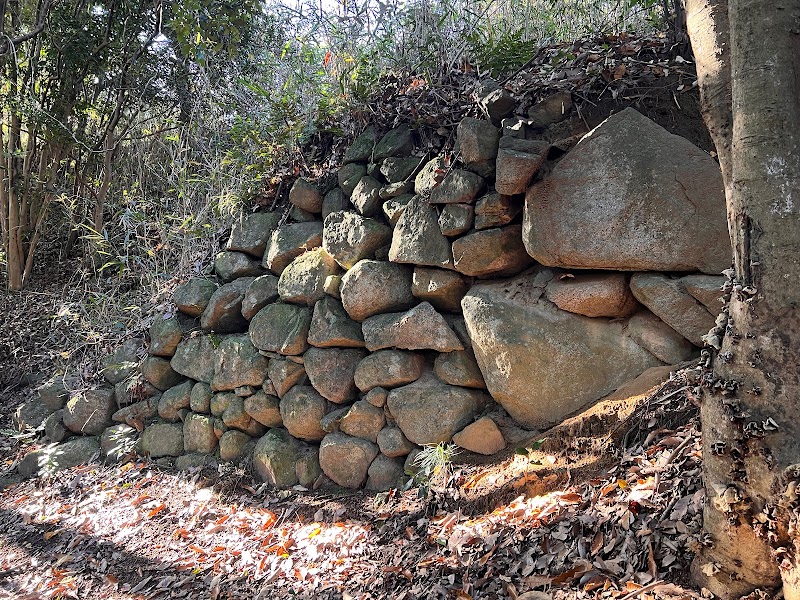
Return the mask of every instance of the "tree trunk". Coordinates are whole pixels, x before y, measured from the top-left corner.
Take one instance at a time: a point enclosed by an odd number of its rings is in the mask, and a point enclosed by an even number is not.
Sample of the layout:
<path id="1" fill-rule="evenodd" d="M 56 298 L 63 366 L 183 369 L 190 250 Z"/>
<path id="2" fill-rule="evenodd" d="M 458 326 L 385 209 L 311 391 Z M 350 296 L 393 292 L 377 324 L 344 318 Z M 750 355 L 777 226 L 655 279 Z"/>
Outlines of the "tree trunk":
<path id="1" fill-rule="evenodd" d="M 729 0 L 730 43 L 724 37 L 724 2 L 689 2 L 689 28 L 696 54 L 705 116 L 718 149 L 728 197 L 728 218 L 735 257 L 722 345 L 709 371 L 702 376 L 705 390 L 701 412 L 704 443 L 704 478 L 707 495 L 704 525 L 713 545 L 701 552 L 692 568 L 696 582 L 724 598 L 735 598 L 759 588 L 783 587 L 786 600 L 800 599 L 796 539 L 799 543 L 796 512 L 800 506 L 795 490 L 800 480 L 800 319 L 800 121 L 800 79 L 794 63 L 800 54 L 800 0 Z M 716 73 L 725 73 L 726 48 L 730 48 L 732 104 L 726 104 L 724 86 Z M 726 115 L 733 114 L 730 147 L 726 146 Z M 706 12 L 693 10 L 705 3 Z"/>

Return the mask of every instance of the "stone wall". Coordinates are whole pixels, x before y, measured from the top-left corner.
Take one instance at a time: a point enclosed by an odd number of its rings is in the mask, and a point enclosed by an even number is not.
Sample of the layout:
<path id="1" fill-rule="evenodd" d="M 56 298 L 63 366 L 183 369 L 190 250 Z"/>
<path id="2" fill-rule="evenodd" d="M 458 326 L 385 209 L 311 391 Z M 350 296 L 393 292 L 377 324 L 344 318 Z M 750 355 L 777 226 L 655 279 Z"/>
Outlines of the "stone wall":
<path id="1" fill-rule="evenodd" d="M 593 403 L 652 366 L 677 363 L 696 356 L 718 313 L 722 270 L 730 265 L 721 176 L 713 158 L 629 108 L 613 116 L 587 135 L 551 141 L 552 127 L 569 114 L 571 100 L 560 93 L 533 110 L 531 120 L 505 119 L 502 95 L 484 99 L 488 120 L 466 118 L 458 125 L 456 155 L 425 156 L 408 126 L 382 134 L 368 128 L 347 151 L 334 183 L 297 180 L 289 195 L 291 211 L 245 215 L 234 226 L 225 250 L 216 257 L 214 278 L 187 280 L 174 294 L 175 311 L 155 317 L 145 359 L 136 341 L 123 345 L 108 360 L 104 376 L 113 387 L 68 393 L 69 382 L 52 381 L 40 390 L 40 399 L 23 407 L 18 418 L 22 424 L 45 421 L 48 438 L 62 444 L 60 457 L 101 450 L 114 457 L 133 449 L 152 458 L 175 457 L 179 468 L 214 460 L 246 461 L 263 480 L 279 486 L 336 484 L 352 488 L 384 489 L 402 484 L 409 459 L 421 446 L 451 441 L 471 452 L 495 454 L 533 430 L 543 430 Z M 43 458 L 32 453 L 20 467 L 25 474 L 36 473 Z"/>

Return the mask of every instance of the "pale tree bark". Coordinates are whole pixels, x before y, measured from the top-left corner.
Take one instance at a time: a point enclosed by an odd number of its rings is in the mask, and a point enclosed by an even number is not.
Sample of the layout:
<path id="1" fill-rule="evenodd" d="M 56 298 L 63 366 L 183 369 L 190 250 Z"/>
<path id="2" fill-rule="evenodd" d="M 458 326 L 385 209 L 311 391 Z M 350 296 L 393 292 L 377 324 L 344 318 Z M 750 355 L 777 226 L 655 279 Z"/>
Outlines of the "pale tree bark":
<path id="1" fill-rule="evenodd" d="M 796 490 L 800 476 L 800 226 L 800 74 L 796 65 L 800 52 L 800 0 L 729 0 L 727 13 L 724 1 L 692 0 L 687 4 L 690 36 L 696 53 L 705 117 L 718 150 L 725 180 L 734 262 L 725 322 L 720 323 L 721 346 L 703 380 L 705 390 L 701 411 L 704 445 L 704 479 L 707 495 L 704 526 L 711 544 L 699 554 L 692 568 L 696 582 L 724 598 L 736 598 L 757 588 L 768 589 L 782 585 L 786 600 L 800 599 L 798 512 L 800 504 Z M 731 97 L 726 101 L 725 70 L 730 63 Z"/>

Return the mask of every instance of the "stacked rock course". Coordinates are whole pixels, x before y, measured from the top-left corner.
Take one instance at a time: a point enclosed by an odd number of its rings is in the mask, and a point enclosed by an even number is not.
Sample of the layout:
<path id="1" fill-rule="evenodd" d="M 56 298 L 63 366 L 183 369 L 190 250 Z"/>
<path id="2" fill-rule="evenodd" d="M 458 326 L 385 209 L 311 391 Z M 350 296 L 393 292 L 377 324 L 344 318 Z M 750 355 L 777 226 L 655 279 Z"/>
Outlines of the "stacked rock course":
<path id="1" fill-rule="evenodd" d="M 138 451 L 151 457 L 178 457 L 179 466 L 201 465 L 212 455 L 229 462 L 251 457 L 254 471 L 276 486 L 335 484 L 352 488 L 384 489 L 403 484 L 405 460 L 421 446 L 453 441 L 469 451 L 492 454 L 505 449 L 503 410 L 524 427 L 542 429 L 593 403 L 652 366 L 679 363 L 695 355 L 720 306 L 716 299 L 729 255 L 721 177 L 714 161 L 687 141 L 672 135 L 630 108 L 601 123 L 562 158 L 565 143 L 548 143 L 534 121 L 464 119 L 457 129 L 458 162 L 415 154 L 414 131 L 404 126 L 381 135 L 369 128 L 346 151 L 335 188 L 299 178 L 289 193 L 295 223 L 276 213 L 257 213 L 241 218 L 215 263 L 217 279 L 191 279 L 176 290 L 173 300 L 180 314 L 158 316 L 151 327 L 148 355 L 141 361 L 136 343 L 125 344 L 109 359 L 105 375 L 114 388 L 71 395 L 57 382 L 42 390 L 42 400 L 58 396 L 44 411 L 52 440 L 72 434 L 104 435 L 107 454 L 114 440 L 135 438 Z"/>

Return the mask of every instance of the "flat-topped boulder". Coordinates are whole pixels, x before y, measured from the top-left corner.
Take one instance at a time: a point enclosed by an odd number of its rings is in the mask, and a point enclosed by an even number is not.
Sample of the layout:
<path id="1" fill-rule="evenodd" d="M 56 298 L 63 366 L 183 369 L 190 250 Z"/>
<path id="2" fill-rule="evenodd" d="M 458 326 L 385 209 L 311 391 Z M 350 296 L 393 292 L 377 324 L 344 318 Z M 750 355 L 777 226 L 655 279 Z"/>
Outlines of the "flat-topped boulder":
<path id="1" fill-rule="evenodd" d="M 542 298 L 546 284 L 553 278 L 554 273 L 544 268 L 501 282 L 480 283 L 469 291 L 462 302 L 466 324 L 473 344 L 473 349 L 490 393 L 518 423 L 528 427 L 547 428 L 577 410 L 591 404 L 650 367 L 662 364 L 657 358 L 624 334 L 624 323 L 586 317 L 561 310 Z"/>
<path id="2" fill-rule="evenodd" d="M 322 242 L 322 223 L 318 221 L 310 221 L 301 223 L 285 224 L 275 229 L 272 234 L 265 253 L 263 265 L 275 274 L 280 275 L 293 259 L 311 249 L 321 246 Z"/>
<path id="3" fill-rule="evenodd" d="M 277 227 L 280 219 L 280 214 L 276 212 L 263 212 L 240 216 L 233 224 L 231 234 L 226 245 L 226 250 L 243 252 L 251 255 L 258 259 L 262 258 L 273 230 Z"/>
<path id="4" fill-rule="evenodd" d="M 523 237 L 528 253 L 542 264 L 549 266 L 619 270 L 694 271 L 715 274 L 730 266 L 731 254 L 722 179 L 719 166 L 710 156 L 685 139 L 670 133 L 633 109 L 628 108 L 610 117 L 588 134 L 557 164 L 546 178 L 528 191 L 525 204 Z"/>
<path id="5" fill-rule="evenodd" d="M 449 241 L 442 232 L 439 225 L 439 217 L 436 208 L 420 197 L 413 197 L 406 206 L 394 229 L 389 255 L 389 260 L 397 263 L 409 263 L 418 265 L 451 268 L 453 263 L 451 245 Z"/>
<path id="6" fill-rule="evenodd" d="M 371 351 L 387 348 L 396 348 L 412 350 L 430 349 L 445 352 L 465 349 L 461 342 L 442 316 L 426 301 L 404 313 L 390 313 L 377 315 L 367 318 L 362 325 L 366 347 Z"/>
<path id="7" fill-rule="evenodd" d="M 375 219 L 367 218 L 353 212 L 340 211 L 332 213 L 326 217 L 323 232 L 323 247 L 344 269 L 350 269 L 360 260 L 374 258 L 375 251 L 391 242 L 392 233 L 390 229 Z"/>

